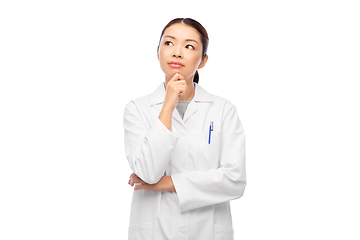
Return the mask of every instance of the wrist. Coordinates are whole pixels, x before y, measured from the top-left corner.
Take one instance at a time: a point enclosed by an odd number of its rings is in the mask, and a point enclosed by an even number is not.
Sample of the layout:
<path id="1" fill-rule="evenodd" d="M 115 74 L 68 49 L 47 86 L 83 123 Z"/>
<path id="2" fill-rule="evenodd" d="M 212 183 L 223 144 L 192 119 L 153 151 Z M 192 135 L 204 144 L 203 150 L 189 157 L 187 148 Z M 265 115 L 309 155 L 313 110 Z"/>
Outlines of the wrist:
<path id="1" fill-rule="evenodd" d="M 162 108 L 162 112 L 167 112 L 171 114 L 171 116 L 176 107 L 176 105 L 172 104 L 167 104 L 165 101 Z"/>

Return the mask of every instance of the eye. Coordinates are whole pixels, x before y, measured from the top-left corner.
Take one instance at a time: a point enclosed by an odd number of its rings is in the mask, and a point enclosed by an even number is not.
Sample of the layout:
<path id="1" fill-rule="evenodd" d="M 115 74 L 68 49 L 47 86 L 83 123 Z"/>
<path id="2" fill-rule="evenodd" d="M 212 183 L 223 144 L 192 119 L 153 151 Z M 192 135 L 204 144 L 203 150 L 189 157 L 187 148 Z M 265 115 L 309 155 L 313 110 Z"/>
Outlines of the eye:
<path id="1" fill-rule="evenodd" d="M 190 45 L 186 45 L 186 48 L 191 49 L 195 49 L 193 46 L 189 44 Z"/>
<path id="2" fill-rule="evenodd" d="M 166 40 L 165 45 L 169 45 L 169 46 L 174 44 L 170 41 L 167 41 Z"/>

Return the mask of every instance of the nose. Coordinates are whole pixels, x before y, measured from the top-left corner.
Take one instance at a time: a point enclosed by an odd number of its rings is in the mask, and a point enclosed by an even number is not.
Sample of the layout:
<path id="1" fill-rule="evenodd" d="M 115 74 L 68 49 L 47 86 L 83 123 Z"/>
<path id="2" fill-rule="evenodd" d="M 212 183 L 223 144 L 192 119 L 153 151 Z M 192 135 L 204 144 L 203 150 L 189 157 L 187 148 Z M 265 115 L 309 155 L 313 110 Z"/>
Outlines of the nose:
<path id="1" fill-rule="evenodd" d="M 177 48 L 175 48 L 173 53 L 173 57 L 176 58 L 182 58 L 182 56 L 181 49 Z"/>

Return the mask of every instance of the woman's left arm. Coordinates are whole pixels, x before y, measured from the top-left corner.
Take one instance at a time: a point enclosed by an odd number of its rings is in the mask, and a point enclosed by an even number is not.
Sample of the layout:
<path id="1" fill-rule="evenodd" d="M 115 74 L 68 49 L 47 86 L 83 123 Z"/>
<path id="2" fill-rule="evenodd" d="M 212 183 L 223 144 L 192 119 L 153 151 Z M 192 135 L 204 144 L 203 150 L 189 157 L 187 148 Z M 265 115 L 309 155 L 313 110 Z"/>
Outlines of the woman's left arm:
<path id="1" fill-rule="evenodd" d="M 243 195 L 246 185 L 245 152 L 245 133 L 237 113 L 235 106 L 232 106 L 224 117 L 222 131 L 222 147 L 220 159 L 220 166 L 215 169 L 211 169 L 206 172 L 196 171 L 183 172 L 171 176 L 174 185 L 176 190 L 180 205 L 181 212 L 183 212 L 198 208 L 217 204 L 239 198 Z"/>

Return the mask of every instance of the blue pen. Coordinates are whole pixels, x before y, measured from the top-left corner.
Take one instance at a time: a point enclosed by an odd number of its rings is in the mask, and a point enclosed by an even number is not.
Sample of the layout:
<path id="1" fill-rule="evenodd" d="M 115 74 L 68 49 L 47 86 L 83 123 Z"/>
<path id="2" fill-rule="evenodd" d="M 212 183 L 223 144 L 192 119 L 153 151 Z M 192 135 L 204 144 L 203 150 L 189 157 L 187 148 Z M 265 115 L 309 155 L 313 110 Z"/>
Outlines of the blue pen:
<path id="1" fill-rule="evenodd" d="M 209 131 L 209 137 L 208 144 L 210 144 L 211 137 L 211 133 L 213 130 L 213 121 L 210 122 Z"/>

